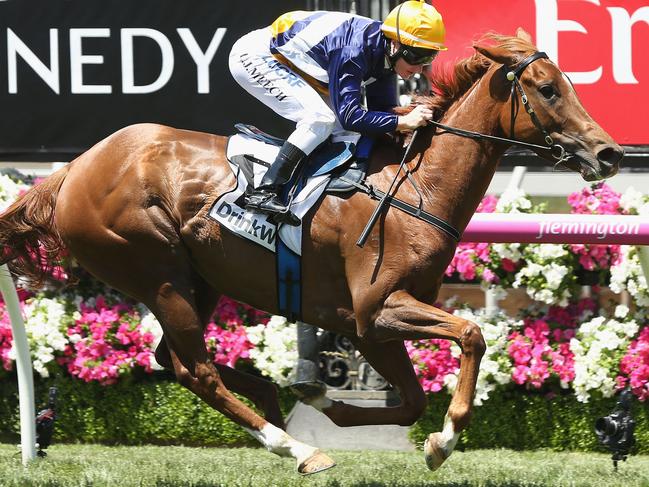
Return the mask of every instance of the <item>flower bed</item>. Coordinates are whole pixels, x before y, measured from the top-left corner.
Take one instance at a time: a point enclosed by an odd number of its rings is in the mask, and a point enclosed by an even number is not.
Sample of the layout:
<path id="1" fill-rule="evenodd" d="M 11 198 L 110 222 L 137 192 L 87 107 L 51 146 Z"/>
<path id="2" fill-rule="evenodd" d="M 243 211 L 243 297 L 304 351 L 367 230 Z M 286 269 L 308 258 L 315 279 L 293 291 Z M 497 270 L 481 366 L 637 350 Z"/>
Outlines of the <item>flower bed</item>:
<path id="1" fill-rule="evenodd" d="M 488 346 L 479 376 L 475 404 L 482 405 L 494 399 L 494 391 L 566 395 L 584 403 L 609 398 L 619 389 L 628 386 L 641 402 L 649 398 L 649 332 L 648 321 L 649 291 L 635 249 L 626 246 L 576 245 L 502 244 L 461 244 L 446 273 L 455 282 L 473 283 L 502 295 L 509 289 L 526 293 L 531 305 L 517 308 L 517 313 L 488 315 L 485 311 L 452 302 L 442 303 L 448 310 L 480 324 Z M 162 333 L 155 317 L 145 308 L 107 289 L 79 271 L 79 285 L 74 292 L 43 291 L 36 294 L 22 289 L 20 295 L 35 371 L 42 378 L 69 378 L 78 382 L 114 387 L 131 378 L 151 376 L 157 368 L 153 353 Z M 246 369 L 267 377 L 283 385 L 287 383 L 296 357 L 295 326 L 280 317 L 272 317 L 224 297 L 205 331 L 206 344 L 215 362 Z M 431 340 L 406 343 L 425 391 L 452 393 L 457 383 L 460 349 L 449 341 Z M 621 196 L 602 183 L 569 196 L 568 202 L 576 213 L 649 214 L 649 197 L 631 189 Z M 597 286 L 609 283 L 613 293 L 629 292 L 633 303 L 608 307 L 608 312 L 592 299 L 580 299 L 580 276 L 587 272 Z M 498 199 L 491 196 L 484 199 L 479 211 L 524 212 L 544 211 L 541 206 L 534 206 L 522 192 L 512 192 Z M 4 304 L 0 302 L 0 379 L 11 379 L 14 365 L 10 323 Z M 28 188 L 30 183 L 13 175 L 0 175 L 0 208 Z M 65 279 L 59 272 L 54 278 Z"/>

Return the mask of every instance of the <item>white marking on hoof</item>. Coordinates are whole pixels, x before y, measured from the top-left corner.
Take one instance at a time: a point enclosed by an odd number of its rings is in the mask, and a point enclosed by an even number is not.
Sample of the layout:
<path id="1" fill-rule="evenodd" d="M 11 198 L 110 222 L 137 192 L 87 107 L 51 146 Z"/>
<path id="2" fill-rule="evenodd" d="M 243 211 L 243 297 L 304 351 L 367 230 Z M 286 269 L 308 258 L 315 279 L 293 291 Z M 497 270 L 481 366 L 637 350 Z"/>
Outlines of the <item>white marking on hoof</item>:
<path id="1" fill-rule="evenodd" d="M 303 462 L 298 464 L 298 472 L 302 475 L 308 475 L 318 473 L 329 469 L 335 466 L 336 464 L 329 456 L 317 449 L 316 453 Z"/>
<path id="2" fill-rule="evenodd" d="M 453 423 L 448 416 L 445 419 L 443 431 L 430 434 L 424 444 L 425 461 L 428 467 L 431 471 L 436 471 L 452 453 L 461 434 L 454 431 Z"/>
<path id="3" fill-rule="evenodd" d="M 258 431 L 245 428 L 246 430 L 271 452 L 284 457 L 292 457 L 296 459 L 299 466 L 318 452 L 317 448 L 308 445 L 298 441 L 293 438 L 281 429 L 269 423 L 268 423 Z"/>

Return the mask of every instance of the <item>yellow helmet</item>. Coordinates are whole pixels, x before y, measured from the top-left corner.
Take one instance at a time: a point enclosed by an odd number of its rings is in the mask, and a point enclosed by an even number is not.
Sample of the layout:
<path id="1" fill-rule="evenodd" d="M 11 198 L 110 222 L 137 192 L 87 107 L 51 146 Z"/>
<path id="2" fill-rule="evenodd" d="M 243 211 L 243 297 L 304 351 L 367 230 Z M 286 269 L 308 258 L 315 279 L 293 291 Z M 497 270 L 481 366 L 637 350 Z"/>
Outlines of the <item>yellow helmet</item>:
<path id="1" fill-rule="evenodd" d="M 417 48 L 433 50 L 446 50 L 445 42 L 445 29 L 441 14 L 432 6 L 422 1 L 410 0 L 399 5 L 392 10 L 385 19 L 381 28 L 386 37 L 397 41 L 401 44 Z"/>

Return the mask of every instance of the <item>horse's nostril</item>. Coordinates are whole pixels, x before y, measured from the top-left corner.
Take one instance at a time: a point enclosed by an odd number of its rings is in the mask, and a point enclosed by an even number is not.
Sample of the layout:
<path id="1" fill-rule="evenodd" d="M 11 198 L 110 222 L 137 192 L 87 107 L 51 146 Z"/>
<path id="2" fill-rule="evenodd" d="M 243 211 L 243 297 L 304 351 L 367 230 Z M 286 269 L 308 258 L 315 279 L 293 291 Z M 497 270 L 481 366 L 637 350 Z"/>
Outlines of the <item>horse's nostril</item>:
<path id="1" fill-rule="evenodd" d="M 611 167 L 620 162 L 620 161 L 624 155 L 624 150 L 619 146 L 607 146 L 601 150 L 597 154 L 597 158 L 600 163 L 609 167 Z"/>

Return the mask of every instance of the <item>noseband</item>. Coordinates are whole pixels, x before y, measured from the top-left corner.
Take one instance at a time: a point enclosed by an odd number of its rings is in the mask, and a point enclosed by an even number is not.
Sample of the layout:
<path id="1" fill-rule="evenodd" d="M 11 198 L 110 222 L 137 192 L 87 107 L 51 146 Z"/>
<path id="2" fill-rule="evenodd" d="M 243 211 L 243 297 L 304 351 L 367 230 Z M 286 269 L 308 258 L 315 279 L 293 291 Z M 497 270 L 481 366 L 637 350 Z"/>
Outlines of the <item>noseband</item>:
<path id="1" fill-rule="evenodd" d="M 552 138 L 539 120 L 534 110 L 529 103 L 529 100 L 520 82 L 520 76 L 527 66 L 539 59 L 549 59 L 545 52 L 535 52 L 514 66 L 510 67 L 506 75 L 507 80 L 512 82 L 511 91 L 511 115 L 510 138 L 500 137 L 480 133 L 449 126 L 435 121 L 429 121 L 430 124 L 440 128 L 449 133 L 476 140 L 486 139 L 538 150 L 549 151 L 553 158 L 557 160 L 555 167 L 562 163 L 568 159 L 565 148 L 559 144 L 554 143 Z M 520 95 L 520 99 L 531 120 L 535 126 L 544 136 L 545 146 L 526 142 L 515 139 L 514 128 L 518 110 L 518 102 L 517 91 Z"/>

